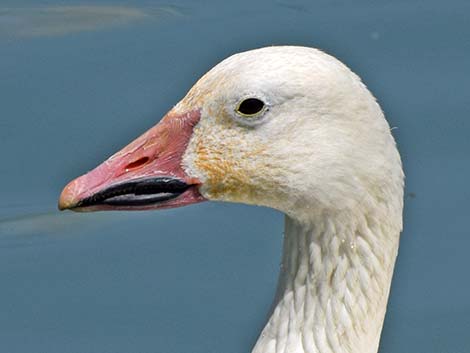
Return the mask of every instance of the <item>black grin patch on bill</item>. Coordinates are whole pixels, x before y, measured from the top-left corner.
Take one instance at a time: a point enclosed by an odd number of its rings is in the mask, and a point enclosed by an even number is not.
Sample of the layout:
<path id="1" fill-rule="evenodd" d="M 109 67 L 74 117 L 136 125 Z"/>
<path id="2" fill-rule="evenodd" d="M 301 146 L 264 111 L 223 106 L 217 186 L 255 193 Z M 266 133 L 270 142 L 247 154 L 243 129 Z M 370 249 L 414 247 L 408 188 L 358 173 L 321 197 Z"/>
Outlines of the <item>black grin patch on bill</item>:
<path id="1" fill-rule="evenodd" d="M 76 208 L 100 205 L 119 206 L 142 206 L 149 205 L 169 200 L 177 197 L 187 190 L 191 186 L 178 179 L 170 177 L 159 177 L 157 178 L 150 178 L 140 179 L 113 185 L 86 198 L 78 202 Z"/>

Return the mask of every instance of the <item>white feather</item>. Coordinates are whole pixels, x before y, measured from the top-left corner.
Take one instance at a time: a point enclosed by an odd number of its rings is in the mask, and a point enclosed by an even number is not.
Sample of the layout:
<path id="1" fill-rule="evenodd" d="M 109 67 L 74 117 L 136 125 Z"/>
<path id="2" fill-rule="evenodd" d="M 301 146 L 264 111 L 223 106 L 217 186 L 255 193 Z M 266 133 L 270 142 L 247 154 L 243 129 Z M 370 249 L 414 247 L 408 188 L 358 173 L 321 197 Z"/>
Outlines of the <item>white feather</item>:
<path id="1" fill-rule="evenodd" d="M 286 213 L 285 239 L 281 273 L 273 312 L 252 353 L 373 353 L 377 352 L 402 225 L 403 191 L 403 175 L 400 158 L 388 125 L 377 102 L 357 76 L 336 59 L 316 49 L 300 47 L 269 47 L 238 54 L 223 61 L 201 78 L 183 100 L 176 106 L 175 110 L 202 109 L 201 120 L 195 129 L 183 161 L 187 173 L 205 182 L 200 192 L 210 199 L 270 206 Z M 248 97 L 255 97 L 264 101 L 268 109 L 257 118 L 243 118 L 234 111 L 238 103 Z"/>

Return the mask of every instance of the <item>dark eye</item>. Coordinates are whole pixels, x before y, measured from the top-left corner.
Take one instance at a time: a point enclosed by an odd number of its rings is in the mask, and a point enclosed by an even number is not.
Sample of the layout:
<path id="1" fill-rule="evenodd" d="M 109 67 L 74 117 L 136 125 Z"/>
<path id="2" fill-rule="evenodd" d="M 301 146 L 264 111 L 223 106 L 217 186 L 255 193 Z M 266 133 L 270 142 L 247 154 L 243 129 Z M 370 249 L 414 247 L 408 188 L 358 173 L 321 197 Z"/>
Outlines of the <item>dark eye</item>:
<path id="1" fill-rule="evenodd" d="M 244 100 L 238 105 L 238 106 L 236 110 L 240 115 L 247 117 L 251 117 L 256 115 L 261 112 L 265 109 L 265 103 L 262 101 L 256 98 L 249 98 Z"/>

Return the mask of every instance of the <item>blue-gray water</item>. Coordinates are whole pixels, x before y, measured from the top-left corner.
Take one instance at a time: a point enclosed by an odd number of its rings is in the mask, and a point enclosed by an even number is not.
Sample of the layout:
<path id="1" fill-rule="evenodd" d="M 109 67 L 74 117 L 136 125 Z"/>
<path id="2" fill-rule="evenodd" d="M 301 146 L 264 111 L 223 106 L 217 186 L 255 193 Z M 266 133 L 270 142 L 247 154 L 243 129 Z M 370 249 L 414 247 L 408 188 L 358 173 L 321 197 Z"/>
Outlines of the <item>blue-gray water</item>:
<path id="1" fill-rule="evenodd" d="M 274 44 L 293 44 L 319 47 L 341 59 L 361 76 L 379 100 L 395 132 L 407 175 L 405 225 L 381 347 L 381 353 L 464 353 L 470 351 L 469 215 L 470 181 L 470 3 L 466 1 L 376 1 L 315 0 L 240 1 L 106 2 L 1 0 L 0 15 L 0 353 L 151 353 L 155 352 L 228 353 L 250 352 L 273 298 L 280 258 L 282 215 L 271 210 L 240 205 L 207 203 L 169 211 L 136 213 L 62 214 L 54 209 L 59 192 L 66 182 L 91 168 L 152 125 L 185 94 L 198 77 L 223 58 L 238 51 Z"/>

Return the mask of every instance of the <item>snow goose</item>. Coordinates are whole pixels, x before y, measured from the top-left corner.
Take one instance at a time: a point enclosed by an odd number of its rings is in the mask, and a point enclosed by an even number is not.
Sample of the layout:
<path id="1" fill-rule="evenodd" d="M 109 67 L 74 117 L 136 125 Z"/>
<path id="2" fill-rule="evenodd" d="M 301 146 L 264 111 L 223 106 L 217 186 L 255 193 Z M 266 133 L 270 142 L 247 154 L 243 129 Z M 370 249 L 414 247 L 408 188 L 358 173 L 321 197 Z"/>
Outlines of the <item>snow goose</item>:
<path id="1" fill-rule="evenodd" d="M 216 66 L 200 79 L 187 94 L 159 123 L 95 169 L 69 183 L 61 193 L 59 208 L 79 211 L 156 209 L 180 206 L 208 200 L 217 200 L 267 206 L 285 212 L 285 234 L 281 272 L 273 311 L 254 348 L 252 353 L 376 353 L 378 348 L 402 226 L 403 191 L 404 179 L 400 158 L 388 124 L 377 102 L 358 77 L 336 59 L 318 50 L 304 47 L 283 46 L 263 48 L 233 55 Z"/>

